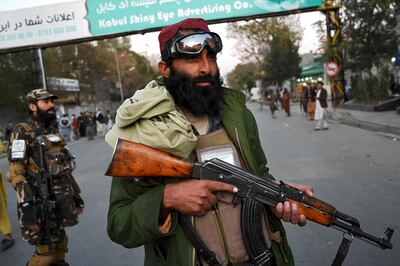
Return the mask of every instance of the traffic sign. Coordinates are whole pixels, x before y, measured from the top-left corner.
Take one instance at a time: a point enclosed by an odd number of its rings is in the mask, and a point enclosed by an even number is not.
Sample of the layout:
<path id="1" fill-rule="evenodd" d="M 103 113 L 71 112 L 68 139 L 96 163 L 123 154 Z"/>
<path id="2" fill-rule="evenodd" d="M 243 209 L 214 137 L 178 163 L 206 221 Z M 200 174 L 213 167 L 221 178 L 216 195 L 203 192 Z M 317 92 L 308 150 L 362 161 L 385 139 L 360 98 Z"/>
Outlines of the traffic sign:
<path id="1" fill-rule="evenodd" d="M 337 76 L 339 72 L 340 68 L 338 64 L 336 63 L 337 62 L 331 61 L 324 64 L 324 71 L 326 75 L 330 78 L 333 78 Z"/>

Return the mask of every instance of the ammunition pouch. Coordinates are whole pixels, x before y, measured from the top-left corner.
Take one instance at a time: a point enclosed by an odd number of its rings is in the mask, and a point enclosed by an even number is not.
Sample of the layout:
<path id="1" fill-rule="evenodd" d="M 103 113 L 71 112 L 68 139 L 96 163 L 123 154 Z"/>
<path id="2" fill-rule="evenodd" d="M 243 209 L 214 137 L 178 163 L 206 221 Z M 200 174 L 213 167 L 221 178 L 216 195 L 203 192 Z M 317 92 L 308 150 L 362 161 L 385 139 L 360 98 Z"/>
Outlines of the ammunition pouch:
<path id="1" fill-rule="evenodd" d="M 77 205 L 75 199 L 76 195 L 70 180 L 73 177 L 69 175 L 65 175 L 63 176 L 59 176 L 52 180 L 53 190 L 54 199 L 56 203 L 55 209 L 55 213 L 61 227 L 67 227 L 75 225 L 78 223 L 78 217 L 75 211 L 78 206 Z"/>
<path id="2" fill-rule="evenodd" d="M 55 177 L 70 174 L 75 168 L 75 162 L 74 157 L 66 150 L 64 150 L 60 152 L 56 152 L 48 153 L 47 156 L 47 161 L 49 173 Z"/>

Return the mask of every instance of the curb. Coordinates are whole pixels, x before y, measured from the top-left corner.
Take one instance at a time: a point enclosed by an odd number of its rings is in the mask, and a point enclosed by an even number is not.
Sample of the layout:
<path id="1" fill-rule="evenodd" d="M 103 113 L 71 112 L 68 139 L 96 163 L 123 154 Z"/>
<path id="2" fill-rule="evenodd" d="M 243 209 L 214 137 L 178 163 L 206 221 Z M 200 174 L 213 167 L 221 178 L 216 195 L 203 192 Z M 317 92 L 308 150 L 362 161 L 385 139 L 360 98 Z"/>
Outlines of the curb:
<path id="1" fill-rule="evenodd" d="M 338 122 L 338 123 L 347 125 L 375 132 L 380 132 L 392 134 L 399 136 L 400 136 L 400 127 L 399 127 L 388 125 L 381 124 L 374 122 L 369 121 L 361 120 L 355 118 L 349 113 L 338 113 L 330 111 L 327 111 L 327 115 L 328 119 L 330 119 Z"/>

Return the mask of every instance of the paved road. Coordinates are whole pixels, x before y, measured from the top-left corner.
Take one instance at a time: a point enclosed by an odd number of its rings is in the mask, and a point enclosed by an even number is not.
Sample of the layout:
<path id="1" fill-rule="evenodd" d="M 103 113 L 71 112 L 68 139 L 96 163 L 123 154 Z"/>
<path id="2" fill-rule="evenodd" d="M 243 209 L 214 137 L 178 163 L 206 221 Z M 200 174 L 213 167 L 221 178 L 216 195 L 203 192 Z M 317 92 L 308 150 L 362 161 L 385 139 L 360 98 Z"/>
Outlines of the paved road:
<path id="1" fill-rule="evenodd" d="M 388 225 L 396 229 L 393 239 L 394 250 L 390 251 L 382 250 L 356 239 L 353 242 L 344 265 L 385 265 L 389 266 L 400 265 L 400 234 L 399 230 L 400 222 L 400 208 L 398 208 L 400 185 L 400 141 L 387 138 L 369 131 L 338 124 L 331 124 L 328 131 L 313 132 L 314 122 L 305 120 L 304 114 L 300 114 L 297 105 L 292 108 L 294 113 L 292 117 L 286 118 L 282 111 L 278 111 L 278 119 L 271 119 L 268 110 L 259 111 L 258 105 L 250 105 L 258 122 L 264 149 L 269 159 L 269 166 L 273 175 L 294 182 L 312 184 L 315 190 L 315 196 L 333 204 L 338 210 L 358 218 L 361 222 L 362 229 L 374 235 L 380 235 Z M 335 255 L 341 240 L 341 232 L 314 224 L 310 222 L 305 228 L 290 225 L 286 226 L 296 259 L 296 265 L 308 266 L 321 265 L 330 265 Z"/>
<path id="2" fill-rule="evenodd" d="M 332 124 L 329 131 L 313 132 L 313 122 L 307 121 L 303 115 L 298 112 L 298 106 L 293 107 L 293 117 L 285 118 L 282 111 L 278 111 L 278 119 L 273 120 L 265 107 L 263 111 L 259 111 L 259 105 L 249 104 L 259 124 L 261 139 L 269 160 L 269 165 L 273 175 L 293 182 L 313 184 L 316 192 L 316 196 L 335 205 L 338 209 L 360 219 L 363 229 L 375 235 L 381 234 L 387 225 L 396 228 L 393 243 L 395 247 L 393 251 L 383 251 L 357 239 L 353 243 L 344 265 L 399 265 L 400 257 L 399 241 L 400 209 L 397 205 L 400 198 L 397 193 L 400 189 L 400 143 L 364 130 L 336 124 Z M 115 244 L 108 239 L 106 232 L 106 219 L 110 179 L 104 175 L 112 150 L 100 139 L 89 141 L 83 139 L 69 145 L 71 150 L 79 158 L 75 174 L 82 189 L 86 205 L 86 209 L 79 225 L 68 230 L 71 246 L 66 260 L 72 265 L 94 265 L 98 266 L 119 265 L 143 265 L 143 248 L 128 250 Z M 302 228 L 290 225 L 286 226 L 296 259 L 296 264 L 301 266 L 318 265 L 330 265 L 341 240 L 341 232 L 310 223 Z M 11 249 L 0 253 L 1 266 L 23 265 L 34 249 L 21 240 L 17 226 L 15 197 L 9 184 L 9 211 L 13 226 L 13 232 L 16 237 L 16 245 Z M 3 173 L 7 171 L 7 162 L 3 157 L 0 161 L 0 169 Z"/>

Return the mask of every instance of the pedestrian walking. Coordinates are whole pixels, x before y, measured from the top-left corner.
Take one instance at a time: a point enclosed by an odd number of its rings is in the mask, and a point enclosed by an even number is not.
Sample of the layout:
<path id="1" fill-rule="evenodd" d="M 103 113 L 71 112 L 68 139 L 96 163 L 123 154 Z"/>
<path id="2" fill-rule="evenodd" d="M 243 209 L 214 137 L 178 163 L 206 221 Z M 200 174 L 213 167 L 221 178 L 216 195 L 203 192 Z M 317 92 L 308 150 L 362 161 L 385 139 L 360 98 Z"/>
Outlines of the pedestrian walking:
<path id="1" fill-rule="evenodd" d="M 67 113 L 65 114 L 63 114 L 63 115 L 59 122 L 59 127 L 60 131 L 63 136 L 67 141 L 71 141 L 71 120 L 68 115 Z"/>
<path id="2" fill-rule="evenodd" d="M 276 99 L 273 90 L 268 90 L 267 93 L 267 101 L 269 105 L 270 110 L 272 118 L 274 119 L 276 118 L 275 111 L 277 110 L 276 103 Z"/>
<path id="3" fill-rule="evenodd" d="M 110 131 L 114 124 L 113 121 L 113 117 L 110 112 L 110 110 L 107 110 L 106 113 L 106 128 L 107 132 Z"/>
<path id="4" fill-rule="evenodd" d="M 12 129 L 13 129 L 14 123 L 12 120 L 9 120 L 4 133 L 4 141 L 7 141 L 8 142 Z"/>
<path id="5" fill-rule="evenodd" d="M 82 112 L 81 111 L 79 117 L 78 115 L 79 131 L 79 136 L 81 137 L 85 137 L 86 135 L 86 126 L 84 117 L 84 113 Z"/>
<path id="6" fill-rule="evenodd" d="M 315 108 L 315 99 L 316 93 L 314 87 L 311 86 L 311 84 L 307 84 L 307 86 L 305 92 L 305 99 L 307 102 L 307 115 L 309 120 L 314 120 Z"/>
<path id="7" fill-rule="evenodd" d="M 79 132 L 79 121 L 75 114 L 72 114 L 72 119 L 71 123 L 72 135 L 73 140 L 79 140 L 80 137 Z"/>
<path id="8" fill-rule="evenodd" d="M 283 108 L 282 105 L 282 100 L 283 92 L 282 88 L 277 89 L 279 90 L 276 90 L 275 96 L 276 94 L 276 99 L 277 109 L 281 109 Z"/>
<path id="9" fill-rule="evenodd" d="M 96 133 L 96 123 L 95 118 L 92 113 L 93 112 L 86 111 L 84 114 L 84 120 L 86 132 L 86 137 L 87 135 L 88 140 L 93 140 Z"/>
<path id="10" fill-rule="evenodd" d="M 324 82 L 320 81 L 317 83 L 317 87 L 316 104 L 315 115 L 316 125 L 314 129 L 316 131 L 323 129 L 323 130 L 327 130 L 328 128 L 328 124 L 326 118 L 326 108 L 328 107 L 327 102 L 327 90 L 323 87 L 323 83 Z"/>
<path id="11" fill-rule="evenodd" d="M 26 265 L 31 266 L 49 266 L 53 265 L 64 266 L 69 265 L 65 261 L 65 256 L 68 249 L 68 239 L 64 228 L 76 225 L 78 221 L 78 215 L 83 212 L 84 204 L 80 194 L 80 189 L 71 173 L 75 167 L 74 157 L 66 147 L 67 143 L 60 131 L 51 126 L 56 116 L 54 101 L 58 97 L 43 89 L 37 89 L 29 92 L 26 97 L 30 118 L 27 122 L 16 125 L 10 137 L 10 144 L 8 148 L 9 172 L 8 178 L 16 192 L 19 223 L 23 239 L 36 247 L 32 256 Z"/>
<path id="12" fill-rule="evenodd" d="M 290 117 L 291 115 L 290 111 L 290 107 L 291 93 L 285 88 L 284 87 L 282 94 L 282 107 L 285 111 L 287 116 Z"/>
<path id="13" fill-rule="evenodd" d="M 14 240 L 12 236 L 12 233 L 11 226 L 8 213 L 7 202 L 7 192 L 5 184 L 2 175 L 1 171 L 0 174 L 0 233 L 4 234 L 3 235 L 3 238 L 1 242 L 0 247 L 1 251 L 4 251 L 8 249 L 14 245 Z"/>
<path id="14" fill-rule="evenodd" d="M 101 109 L 97 107 L 96 110 L 95 118 L 96 122 L 96 135 L 100 137 L 104 137 L 106 133 L 106 118 L 101 111 Z"/>

